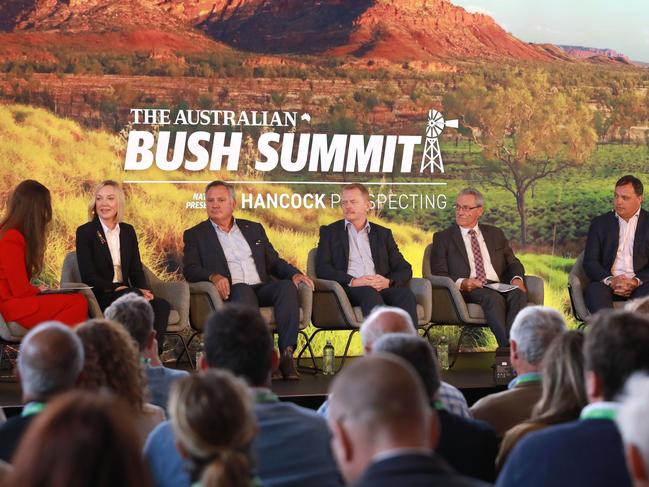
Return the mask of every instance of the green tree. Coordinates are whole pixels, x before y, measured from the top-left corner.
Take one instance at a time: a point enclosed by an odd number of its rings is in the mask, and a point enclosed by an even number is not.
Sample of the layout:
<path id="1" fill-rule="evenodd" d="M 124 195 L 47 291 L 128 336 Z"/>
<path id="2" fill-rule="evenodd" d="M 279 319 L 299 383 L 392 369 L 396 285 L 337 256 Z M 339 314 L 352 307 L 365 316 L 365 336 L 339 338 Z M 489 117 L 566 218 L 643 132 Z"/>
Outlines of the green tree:
<path id="1" fill-rule="evenodd" d="M 470 129 L 474 140 L 481 148 L 485 159 L 483 171 L 476 171 L 480 182 L 504 188 L 515 197 L 520 220 L 520 242 L 524 247 L 527 243 L 526 194 L 539 180 L 558 173 L 570 167 L 581 165 L 593 151 L 597 140 L 597 135 L 593 127 L 593 117 L 585 99 L 578 93 L 560 89 L 551 85 L 545 72 L 539 71 L 528 72 L 510 71 L 489 83 L 479 76 L 469 76 L 444 97 L 445 112 L 460 115 L 463 125 Z"/>

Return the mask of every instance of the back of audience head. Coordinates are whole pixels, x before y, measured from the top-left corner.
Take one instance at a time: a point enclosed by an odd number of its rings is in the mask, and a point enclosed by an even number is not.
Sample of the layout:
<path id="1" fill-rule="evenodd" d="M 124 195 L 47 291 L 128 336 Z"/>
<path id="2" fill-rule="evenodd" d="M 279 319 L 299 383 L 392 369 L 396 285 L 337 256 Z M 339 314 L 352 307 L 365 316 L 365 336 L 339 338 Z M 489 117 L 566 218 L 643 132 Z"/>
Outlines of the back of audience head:
<path id="1" fill-rule="evenodd" d="M 234 305 L 227 305 L 212 314 L 205 327 L 204 334 L 204 362 L 200 364 L 201 368 L 222 368 L 247 381 L 250 386 L 261 387 L 269 386 L 274 354 L 273 339 L 270 331 L 257 309 L 249 307 Z"/>
<path id="2" fill-rule="evenodd" d="M 625 396 L 617 417 L 617 422 L 624 441 L 627 465 L 635 487 L 644 487 L 649 486 L 649 421 L 647 415 L 647 407 L 649 403 L 649 375 L 637 373 L 633 375 L 627 382 L 625 389 Z"/>
<path id="3" fill-rule="evenodd" d="M 419 336 L 400 333 L 391 333 L 379 338 L 374 344 L 373 352 L 381 352 L 395 355 L 401 358 L 411 365 L 422 381 L 428 398 L 433 399 L 441 384 L 438 364 L 431 346 L 427 340 Z"/>
<path id="4" fill-rule="evenodd" d="M 26 487 L 48 486 L 53 487 L 79 487 L 91 485 L 97 487 L 130 486 L 150 486 L 151 482 L 140 452 L 140 443 L 125 407 L 113 396 L 80 391 L 72 391 L 55 398 L 33 421 L 22 440 L 13 458 L 14 469 L 7 480 L 7 485 Z"/>
<path id="5" fill-rule="evenodd" d="M 105 318 L 123 325 L 136 343 L 140 351 L 142 351 L 149 347 L 155 336 L 153 327 L 154 319 L 154 315 L 152 307 L 145 298 L 134 293 L 129 293 L 120 297 L 108 306 L 104 313 Z"/>
<path id="6" fill-rule="evenodd" d="M 84 363 L 84 349 L 79 337 L 68 327 L 58 322 L 45 322 L 34 328 L 23 338 L 18 356 L 18 369 L 25 402 L 34 401 L 43 401 L 57 394 L 72 388 L 78 380 Z"/>
<path id="7" fill-rule="evenodd" d="M 596 314 L 590 322 L 584 346 L 586 384 L 589 401 L 594 402 L 599 400 L 614 401 L 621 392 L 627 378 L 635 372 L 649 372 L 649 320 L 638 314 L 625 311 L 603 311 Z"/>
<path id="8" fill-rule="evenodd" d="M 100 390 L 106 388 L 119 397 L 135 411 L 139 412 L 143 410 L 143 396 L 145 383 L 140 366 L 139 352 L 134 341 L 122 325 L 108 320 L 100 319 L 92 319 L 77 327 L 76 331 L 83 344 L 85 355 L 84 367 L 79 386 L 88 390 Z"/>
<path id="9" fill-rule="evenodd" d="M 251 477 L 251 465 L 249 453 L 249 447 L 256 433 L 256 421 L 251 397 L 244 382 L 225 370 L 206 370 L 201 373 L 186 377 L 176 382 L 172 387 L 169 405 L 171 420 L 177 441 L 177 446 L 182 455 L 190 460 L 192 481 L 200 480 L 203 487 L 249 487 Z"/>
<path id="10" fill-rule="evenodd" d="M 532 420 L 543 422 L 549 424 L 571 421 L 579 417 L 581 411 L 588 402 L 584 380 L 584 358 L 583 353 L 584 335 L 581 331 L 570 330 L 555 338 L 546 354 L 543 367 L 542 394 L 532 413 Z"/>
<path id="11" fill-rule="evenodd" d="M 525 308 L 518 313 L 511 327 L 510 334 L 512 365 L 520 367 L 530 366 L 534 368 L 540 368 L 546 351 L 554 339 L 566 330 L 565 321 L 559 312 L 551 308 L 543 306 L 531 306 Z"/>
<path id="12" fill-rule="evenodd" d="M 649 316 L 649 296 L 645 296 L 640 298 L 632 299 L 626 302 L 624 309 L 625 311 L 634 312 L 638 313 L 644 316 Z"/>
<path id="13" fill-rule="evenodd" d="M 360 330 L 361 341 L 365 355 L 372 352 L 374 342 L 382 336 L 389 333 L 405 333 L 413 335 L 418 334 L 409 314 L 400 308 L 385 306 L 379 306 L 374 309 L 365 319 L 361 325 Z"/>
<path id="14" fill-rule="evenodd" d="M 429 404 L 429 399 L 420 380 L 411 366 L 401 359 L 391 354 L 374 353 L 344 368 L 335 378 L 330 389 L 329 425 L 333 435 L 332 446 L 339 467 L 348 485 L 355 482 L 377 454 L 386 451 L 403 448 L 415 448 L 432 449 L 436 444 L 438 433 L 437 423 Z"/>

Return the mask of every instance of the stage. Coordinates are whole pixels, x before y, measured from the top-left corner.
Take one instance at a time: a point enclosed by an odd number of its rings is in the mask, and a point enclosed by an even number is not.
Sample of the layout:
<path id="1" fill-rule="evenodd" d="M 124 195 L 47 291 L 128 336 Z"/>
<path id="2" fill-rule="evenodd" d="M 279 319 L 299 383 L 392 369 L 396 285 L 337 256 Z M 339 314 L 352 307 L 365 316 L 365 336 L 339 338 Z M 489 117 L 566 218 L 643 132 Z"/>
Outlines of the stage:
<path id="1" fill-rule="evenodd" d="M 491 366 L 494 359 L 494 352 L 461 352 L 458 357 L 452 369 L 443 372 L 443 380 L 457 387 L 465 396 L 469 406 L 485 395 L 505 389 L 506 385 L 494 383 Z M 299 381 L 273 381 L 272 390 L 283 400 L 292 402 L 316 410 L 324 400 L 333 377 L 303 371 Z M 6 369 L 0 372 L 2 376 L 0 383 L 0 405 L 4 407 L 8 416 L 17 413 L 21 404 L 21 395 L 20 386 L 15 380 L 11 380 Z M 345 361 L 345 365 L 359 359 L 359 357 L 350 357 Z M 303 360 L 301 365 L 309 365 L 311 360 Z M 342 359 L 337 358 L 337 367 Z M 451 361 L 455 355 L 451 354 Z"/>

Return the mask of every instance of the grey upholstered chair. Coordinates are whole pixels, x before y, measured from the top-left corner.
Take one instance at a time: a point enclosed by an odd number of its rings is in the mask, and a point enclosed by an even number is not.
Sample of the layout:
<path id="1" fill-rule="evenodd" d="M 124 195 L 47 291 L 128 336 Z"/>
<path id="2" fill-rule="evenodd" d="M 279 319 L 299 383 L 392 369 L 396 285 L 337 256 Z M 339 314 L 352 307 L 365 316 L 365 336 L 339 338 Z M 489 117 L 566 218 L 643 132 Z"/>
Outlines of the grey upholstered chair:
<path id="1" fill-rule="evenodd" d="M 343 355 L 343 360 L 340 367 L 344 364 L 353 336 L 359 329 L 364 317 L 359 306 L 352 306 L 342 286 L 336 281 L 317 278 L 316 265 L 317 247 L 309 251 L 307 265 L 307 274 L 313 279 L 315 286 L 313 301 L 313 311 L 312 322 L 316 330 L 310 338 L 309 342 L 320 332 L 330 330 L 346 330 L 350 331 Z M 414 277 L 410 282 L 409 286 L 415 295 L 417 304 L 418 321 L 415 325 L 423 328 L 429 324 L 432 310 L 431 287 L 429 280 Z"/>
<path id="2" fill-rule="evenodd" d="M 2 366 L 3 362 L 9 356 L 6 352 L 6 347 L 18 347 L 23 337 L 27 334 L 28 330 L 15 322 L 6 322 L 0 313 L 0 367 Z"/>
<path id="3" fill-rule="evenodd" d="M 171 306 L 171 310 L 168 321 L 168 326 L 165 335 L 178 337 L 184 350 L 178 358 L 179 361 L 185 353 L 191 366 L 194 366 L 188 347 L 188 343 L 183 335 L 190 327 L 189 314 L 190 292 L 187 283 L 183 281 L 169 282 L 162 281 L 143 264 L 143 269 L 147 280 L 154 295 L 168 301 Z M 70 253 L 65 256 L 60 280 L 62 288 L 85 286 L 86 284 L 82 283 L 75 251 Z M 95 297 L 91 290 L 84 290 L 83 293 L 88 302 L 90 318 L 103 318 L 103 314 Z"/>
<path id="4" fill-rule="evenodd" d="M 446 276 L 432 275 L 430 261 L 432 250 L 432 243 L 425 248 L 422 267 L 422 275 L 429 280 L 432 285 L 432 293 L 433 311 L 431 319 L 432 323 L 439 325 L 453 325 L 462 326 L 456 349 L 460 352 L 461 342 L 466 330 L 470 327 L 487 327 L 483 311 L 480 305 L 473 303 L 466 303 L 455 282 Z M 525 275 L 524 279 L 528 292 L 528 305 L 542 305 L 544 301 L 544 283 L 542 279 L 536 276 Z"/>

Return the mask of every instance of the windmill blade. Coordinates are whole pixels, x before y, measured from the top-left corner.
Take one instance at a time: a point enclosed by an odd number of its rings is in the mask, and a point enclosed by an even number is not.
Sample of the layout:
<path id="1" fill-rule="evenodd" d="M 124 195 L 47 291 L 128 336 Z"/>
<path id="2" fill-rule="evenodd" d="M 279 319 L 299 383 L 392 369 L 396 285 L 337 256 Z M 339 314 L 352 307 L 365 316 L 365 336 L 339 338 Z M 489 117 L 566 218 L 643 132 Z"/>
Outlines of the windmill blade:
<path id="1" fill-rule="evenodd" d="M 458 119 L 454 119 L 452 120 L 446 120 L 445 122 L 445 126 L 447 127 L 458 128 L 459 124 L 459 120 Z"/>

